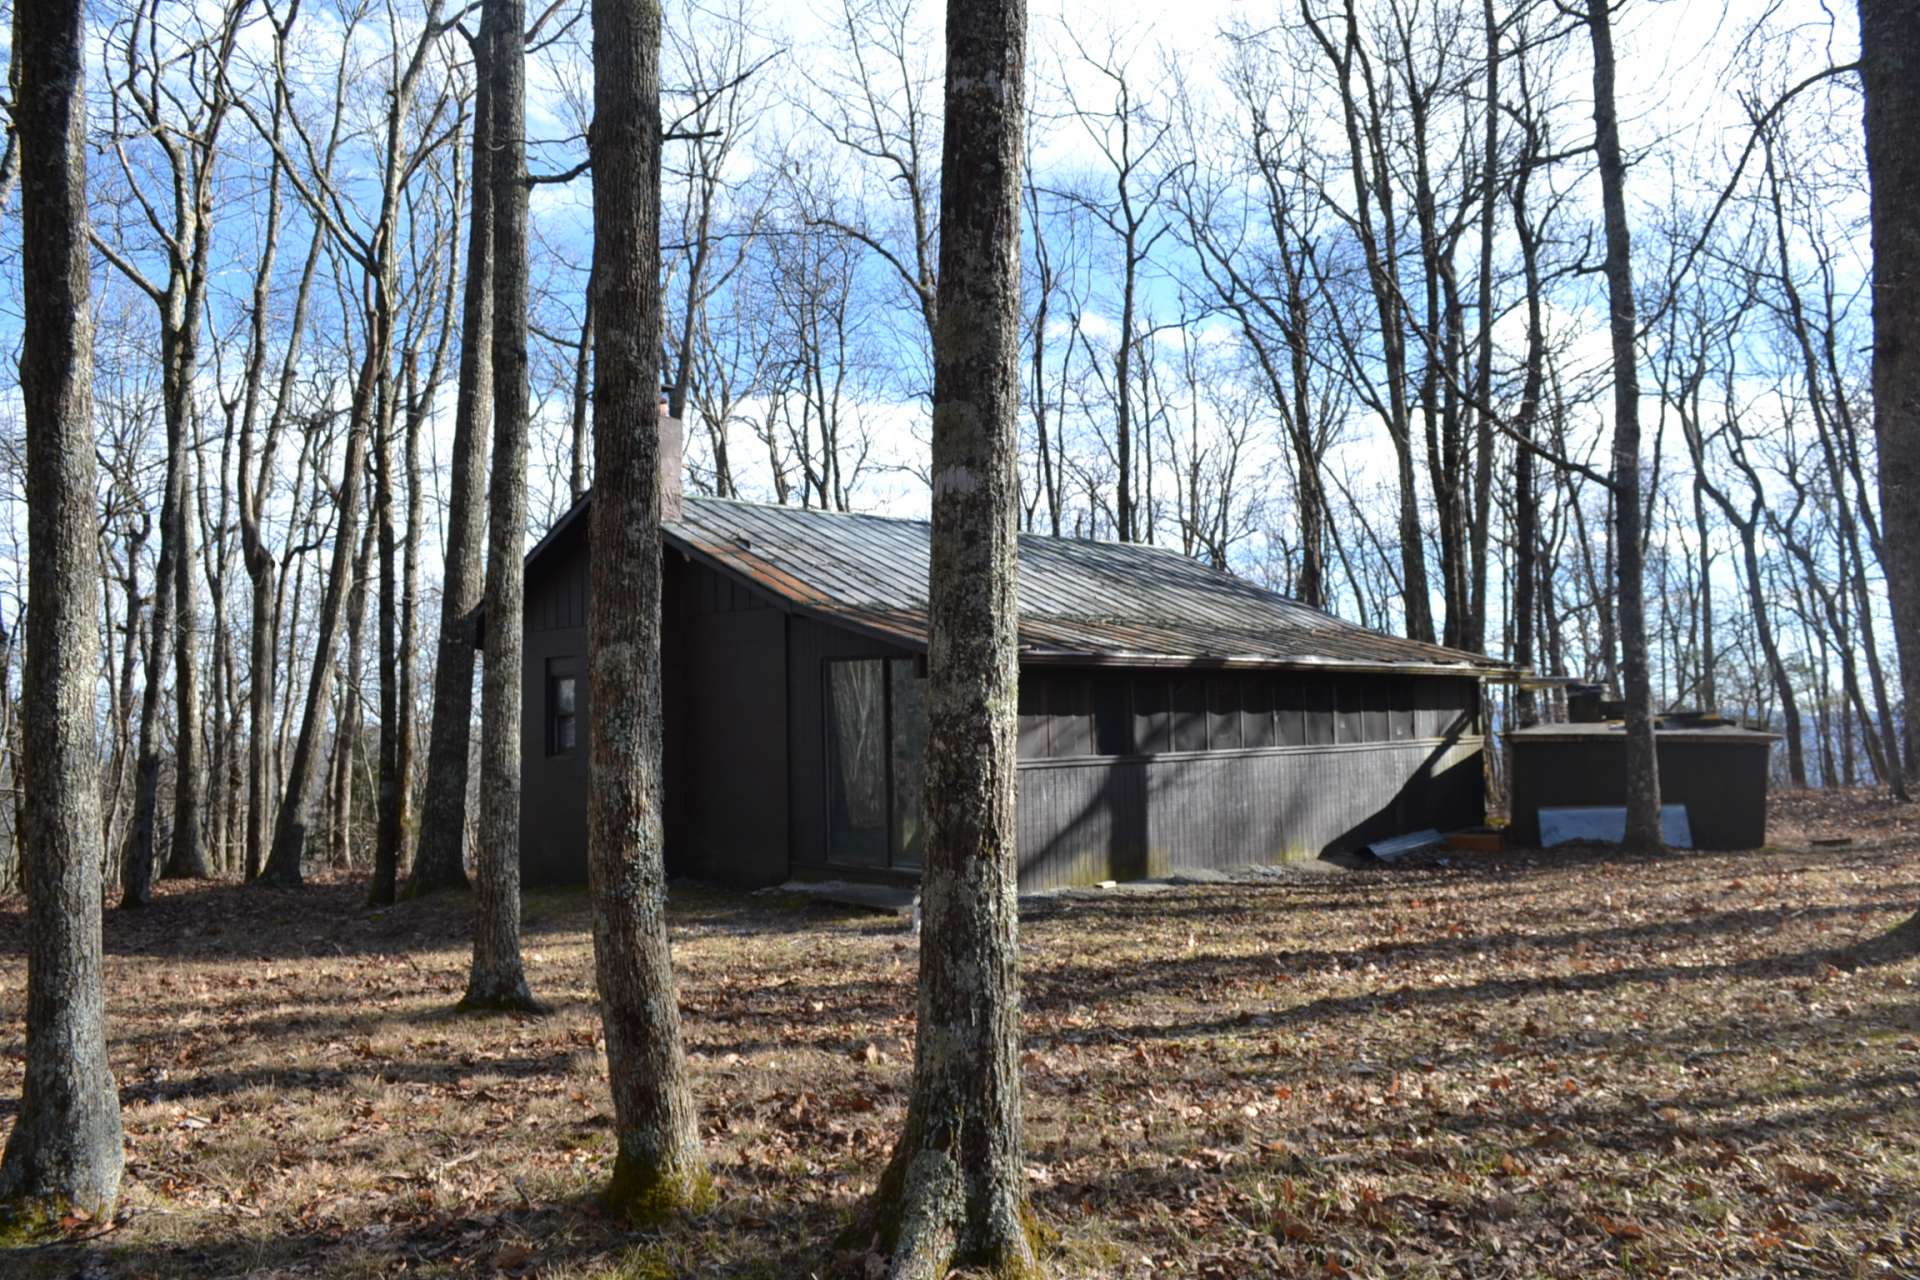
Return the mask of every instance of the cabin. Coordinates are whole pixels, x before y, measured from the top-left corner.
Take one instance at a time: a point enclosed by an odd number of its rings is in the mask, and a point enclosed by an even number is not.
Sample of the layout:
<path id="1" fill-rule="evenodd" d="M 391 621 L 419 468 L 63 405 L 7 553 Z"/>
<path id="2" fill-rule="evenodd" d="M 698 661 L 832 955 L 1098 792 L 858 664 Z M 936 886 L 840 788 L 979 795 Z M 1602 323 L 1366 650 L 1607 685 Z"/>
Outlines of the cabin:
<path id="1" fill-rule="evenodd" d="M 1487 658 L 1363 629 L 1163 548 L 1022 534 L 1019 549 L 1018 861 L 1022 891 L 1308 858 L 1416 830 L 1476 825 L 1484 819 L 1482 679 L 1503 669 Z M 664 840 L 669 873 L 748 888 L 801 879 L 907 880 L 921 867 L 929 525 L 922 521 L 683 495 L 674 484 L 663 499 Z M 590 494 L 562 517 L 527 556 L 521 860 L 528 884 L 584 883 L 591 701 L 586 680 Z"/>

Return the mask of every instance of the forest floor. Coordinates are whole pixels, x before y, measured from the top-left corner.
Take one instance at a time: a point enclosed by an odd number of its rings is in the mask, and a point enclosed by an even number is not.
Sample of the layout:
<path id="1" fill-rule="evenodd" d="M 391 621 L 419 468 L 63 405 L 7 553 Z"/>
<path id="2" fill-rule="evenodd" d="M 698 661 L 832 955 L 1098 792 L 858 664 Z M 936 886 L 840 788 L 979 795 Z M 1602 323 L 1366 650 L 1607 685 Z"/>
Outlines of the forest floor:
<path id="1" fill-rule="evenodd" d="M 1705 1276 L 1920 1275 L 1920 962 L 1851 967 L 1841 949 L 1890 926 L 1920 903 L 1920 812 L 1855 795 L 1793 797 L 1776 807 L 1774 848 L 1751 853 L 1633 859 L 1602 851 L 1456 856 L 1447 867 L 1365 871 L 1047 901 L 1023 920 L 1029 1183 L 1057 1276 Z M 584 893 L 529 894 L 524 915 L 531 985 L 554 1009 L 543 1019 L 455 1016 L 467 964 L 464 897 L 365 911 L 359 885 L 339 880 L 295 892 L 168 883 L 147 912 L 107 914 L 110 1032 L 129 1145 L 123 1212 L 114 1224 L 81 1225 L 81 1241 L 0 1259 L 7 1276 L 151 1277 L 462 1276 L 616 1277 L 864 1275 L 863 1257 L 823 1251 L 885 1163 L 910 1074 L 915 945 L 897 920 L 807 902 L 675 887 L 672 928 L 693 1078 L 720 1198 L 711 1213 L 655 1236 L 636 1236 L 591 1208 L 611 1159 Z M 0 904 L 0 1138 L 12 1124 L 22 1075 L 23 919 L 18 901 Z"/>

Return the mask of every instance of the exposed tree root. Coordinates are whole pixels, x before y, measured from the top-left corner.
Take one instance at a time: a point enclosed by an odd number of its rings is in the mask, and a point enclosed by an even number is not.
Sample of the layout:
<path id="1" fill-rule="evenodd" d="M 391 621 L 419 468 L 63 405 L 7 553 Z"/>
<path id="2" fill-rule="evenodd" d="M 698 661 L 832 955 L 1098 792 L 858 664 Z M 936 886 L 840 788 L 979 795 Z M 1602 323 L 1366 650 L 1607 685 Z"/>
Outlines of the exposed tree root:
<path id="1" fill-rule="evenodd" d="M 981 1270 L 1000 1280 L 1036 1280 L 1046 1274 L 1038 1260 L 1038 1231 L 1023 1204 L 977 1206 L 970 1216 L 966 1183 L 948 1152 L 924 1147 L 907 1158 L 904 1150 L 896 1155 L 861 1220 L 842 1237 L 843 1246 L 865 1244 L 887 1258 L 887 1280 L 943 1280 L 956 1265 Z"/>
<path id="2" fill-rule="evenodd" d="M 495 985 L 470 983 L 468 990 L 455 1007 L 457 1012 L 482 1014 L 487 1013 L 517 1013 L 544 1015 L 551 1010 L 533 996 L 522 978 L 513 982 Z"/>
<path id="3" fill-rule="evenodd" d="M 250 882 L 253 886 L 272 889 L 300 889 L 305 887 L 304 877 L 298 872 L 276 869 L 270 865 Z"/>
<path id="4" fill-rule="evenodd" d="M 941 1151 L 922 1150 L 905 1164 L 893 1210 L 893 1236 L 888 1274 L 889 1280 L 939 1280 L 953 1264 L 960 1223 L 964 1213 L 963 1194 L 958 1174 L 950 1157 Z"/>
<path id="5" fill-rule="evenodd" d="M 639 1229 L 660 1227 L 680 1217 L 707 1212 L 717 1200 L 712 1175 L 702 1167 L 660 1166 L 632 1157 L 623 1149 L 617 1154 L 612 1178 L 597 1198 L 601 1207 Z"/>

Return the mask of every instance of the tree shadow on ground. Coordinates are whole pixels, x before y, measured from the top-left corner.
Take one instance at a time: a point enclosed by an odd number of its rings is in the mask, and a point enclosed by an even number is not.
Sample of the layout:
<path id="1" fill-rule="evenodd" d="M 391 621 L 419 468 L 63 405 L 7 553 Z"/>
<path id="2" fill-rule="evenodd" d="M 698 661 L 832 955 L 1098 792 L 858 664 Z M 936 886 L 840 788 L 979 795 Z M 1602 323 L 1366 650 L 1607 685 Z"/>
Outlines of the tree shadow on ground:
<path id="1" fill-rule="evenodd" d="M 0 1268 L 12 1280 L 203 1280 L 251 1278 L 428 1276 L 433 1277 L 523 1277 L 589 1273 L 606 1275 L 730 1277 L 807 1276 L 817 1267 L 821 1245 L 840 1226 L 843 1217 L 829 1206 L 787 1203 L 778 1206 L 756 1199 L 724 1200 L 699 1218 L 645 1234 L 601 1213 L 590 1201 L 524 1205 L 516 1210 L 474 1218 L 442 1216 L 393 1223 L 366 1221 L 309 1231 L 256 1233 L 237 1223 L 235 1229 L 189 1234 L 175 1241 L 120 1245 L 115 1230 L 9 1254 Z M 727 1241 L 727 1253 L 714 1252 L 715 1240 Z"/>

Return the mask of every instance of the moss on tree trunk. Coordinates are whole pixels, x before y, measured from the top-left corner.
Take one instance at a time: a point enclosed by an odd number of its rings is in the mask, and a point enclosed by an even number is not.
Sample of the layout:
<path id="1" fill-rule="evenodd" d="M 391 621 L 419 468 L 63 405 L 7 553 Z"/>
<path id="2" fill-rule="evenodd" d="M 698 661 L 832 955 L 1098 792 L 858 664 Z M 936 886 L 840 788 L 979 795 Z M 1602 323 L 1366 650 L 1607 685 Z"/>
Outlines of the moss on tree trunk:
<path id="1" fill-rule="evenodd" d="M 606 1039 L 617 1148 L 614 1176 L 602 1196 L 609 1208 L 641 1224 L 654 1225 L 712 1203 L 712 1185 L 702 1159 L 683 1049 L 665 915 L 666 897 L 662 823 L 660 635 L 662 487 L 659 412 L 661 303 L 659 277 L 661 12 L 657 0 L 593 0 L 594 116 L 590 140 L 594 211 L 593 313 L 596 318 L 594 461 L 588 637 L 589 764 L 588 852 L 597 984 Z"/>

